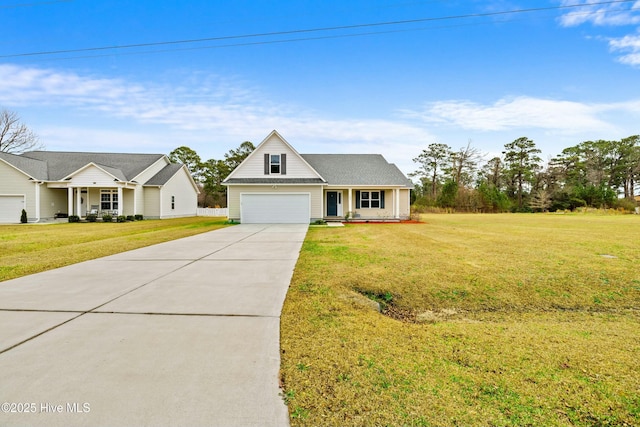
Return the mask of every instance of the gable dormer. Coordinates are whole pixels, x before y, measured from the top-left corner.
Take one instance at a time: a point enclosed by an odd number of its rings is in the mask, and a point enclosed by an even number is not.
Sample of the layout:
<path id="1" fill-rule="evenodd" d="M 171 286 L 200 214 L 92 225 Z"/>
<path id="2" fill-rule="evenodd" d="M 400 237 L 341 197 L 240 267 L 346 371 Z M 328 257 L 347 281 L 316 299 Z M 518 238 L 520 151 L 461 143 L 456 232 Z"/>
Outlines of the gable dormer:
<path id="1" fill-rule="evenodd" d="M 288 179 L 311 178 L 315 179 L 322 178 L 278 132 L 273 130 L 256 148 L 229 176 L 226 181 L 231 179 L 262 178 L 279 178 Z"/>

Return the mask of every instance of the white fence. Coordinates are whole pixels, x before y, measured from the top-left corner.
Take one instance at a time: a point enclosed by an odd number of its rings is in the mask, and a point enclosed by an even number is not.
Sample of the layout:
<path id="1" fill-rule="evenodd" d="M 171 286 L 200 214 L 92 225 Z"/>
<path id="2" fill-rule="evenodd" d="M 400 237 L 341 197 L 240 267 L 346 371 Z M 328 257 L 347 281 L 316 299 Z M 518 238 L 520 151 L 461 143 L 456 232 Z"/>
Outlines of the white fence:
<path id="1" fill-rule="evenodd" d="M 197 208 L 197 216 L 221 217 L 227 217 L 228 215 L 228 208 Z"/>

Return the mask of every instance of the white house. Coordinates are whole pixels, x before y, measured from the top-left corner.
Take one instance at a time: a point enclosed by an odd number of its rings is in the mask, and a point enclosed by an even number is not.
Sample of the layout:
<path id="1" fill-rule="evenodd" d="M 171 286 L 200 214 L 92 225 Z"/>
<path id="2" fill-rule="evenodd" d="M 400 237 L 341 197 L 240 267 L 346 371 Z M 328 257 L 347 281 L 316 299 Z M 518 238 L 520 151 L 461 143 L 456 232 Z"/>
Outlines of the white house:
<path id="1" fill-rule="evenodd" d="M 0 222 L 19 223 L 22 209 L 26 210 L 30 222 L 37 222 L 53 218 L 60 214 L 85 216 L 89 213 L 120 215 L 142 215 L 146 218 L 170 218 L 196 215 L 198 189 L 185 165 L 171 163 L 165 154 L 128 154 L 72 152 L 34 151 L 16 155 L 0 152 Z"/>
<path id="2" fill-rule="evenodd" d="M 413 184 L 394 164 L 390 164 L 380 154 L 300 154 L 274 129 L 256 148 L 226 179 L 229 218 L 244 223 L 308 223 L 319 219 L 338 220 L 349 218 L 364 220 L 397 220 L 410 218 L 410 194 Z"/>

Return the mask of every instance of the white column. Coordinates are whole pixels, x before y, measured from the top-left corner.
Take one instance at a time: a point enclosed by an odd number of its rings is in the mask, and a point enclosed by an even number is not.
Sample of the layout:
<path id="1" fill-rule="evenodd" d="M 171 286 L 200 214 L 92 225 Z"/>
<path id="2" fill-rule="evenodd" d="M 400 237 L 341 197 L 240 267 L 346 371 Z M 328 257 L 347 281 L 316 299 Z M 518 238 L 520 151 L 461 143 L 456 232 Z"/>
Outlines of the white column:
<path id="1" fill-rule="evenodd" d="M 121 216 L 123 211 L 123 192 L 122 187 L 118 187 L 117 189 L 118 201 L 118 208 L 117 213 L 118 211 L 118 216 Z"/>
<path id="2" fill-rule="evenodd" d="M 395 189 L 394 192 L 394 196 L 395 204 L 394 202 L 395 212 L 395 216 L 398 220 L 400 217 L 400 189 Z"/>
<path id="3" fill-rule="evenodd" d="M 352 196 L 352 188 L 349 188 L 348 191 L 348 211 L 351 215 L 353 213 Z"/>
<path id="4" fill-rule="evenodd" d="M 81 216 L 81 189 L 79 186 L 76 190 L 76 214 L 77 216 Z"/>
<path id="5" fill-rule="evenodd" d="M 324 187 L 320 187 L 320 191 L 321 195 L 320 200 L 320 219 L 323 219 L 325 215 L 324 207 L 325 199 L 325 194 Z"/>
<path id="6" fill-rule="evenodd" d="M 43 184 L 40 182 L 35 182 L 35 210 L 36 222 L 39 222 L 40 218 L 40 186 Z"/>
<path id="7" fill-rule="evenodd" d="M 68 215 L 73 215 L 73 199 L 74 189 L 71 187 L 69 187 L 68 190 Z"/>
<path id="8" fill-rule="evenodd" d="M 137 209 L 137 188 L 135 188 L 131 191 L 133 191 L 133 204 L 134 202 L 133 211 L 133 215 L 134 215 L 138 214 Z"/>

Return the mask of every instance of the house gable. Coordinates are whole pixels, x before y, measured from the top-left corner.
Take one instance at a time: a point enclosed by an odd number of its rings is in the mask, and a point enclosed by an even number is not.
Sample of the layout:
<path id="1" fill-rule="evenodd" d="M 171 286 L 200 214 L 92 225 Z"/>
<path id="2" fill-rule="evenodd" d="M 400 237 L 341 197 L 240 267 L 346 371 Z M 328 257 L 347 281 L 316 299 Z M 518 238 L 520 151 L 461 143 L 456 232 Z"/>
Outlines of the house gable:
<path id="1" fill-rule="evenodd" d="M 93 187 L 108 186 L 113 186 L 114 182 L 126 180 L 121 170 L 97 165 L 94 163 L 90 163 L 64 178 L 64 180 L 75 186 Z"/>
<path id="2" fill-rule="evenodd" d="M 312 179 L 316 182 L 320 183 L 324 181 L 318 172 L 279 134 L 274 130 L 255 149 L 228 177 L 225 182 L 232 183 L 236 180 L 245 180 L 250 179 L 265 180 L 263 179 L 294 180 L 298 179 L 305 180 Z M 267 163 L 270 155 L 280 155 L 281 167 L 280 173 L 271 173 Z"/>

